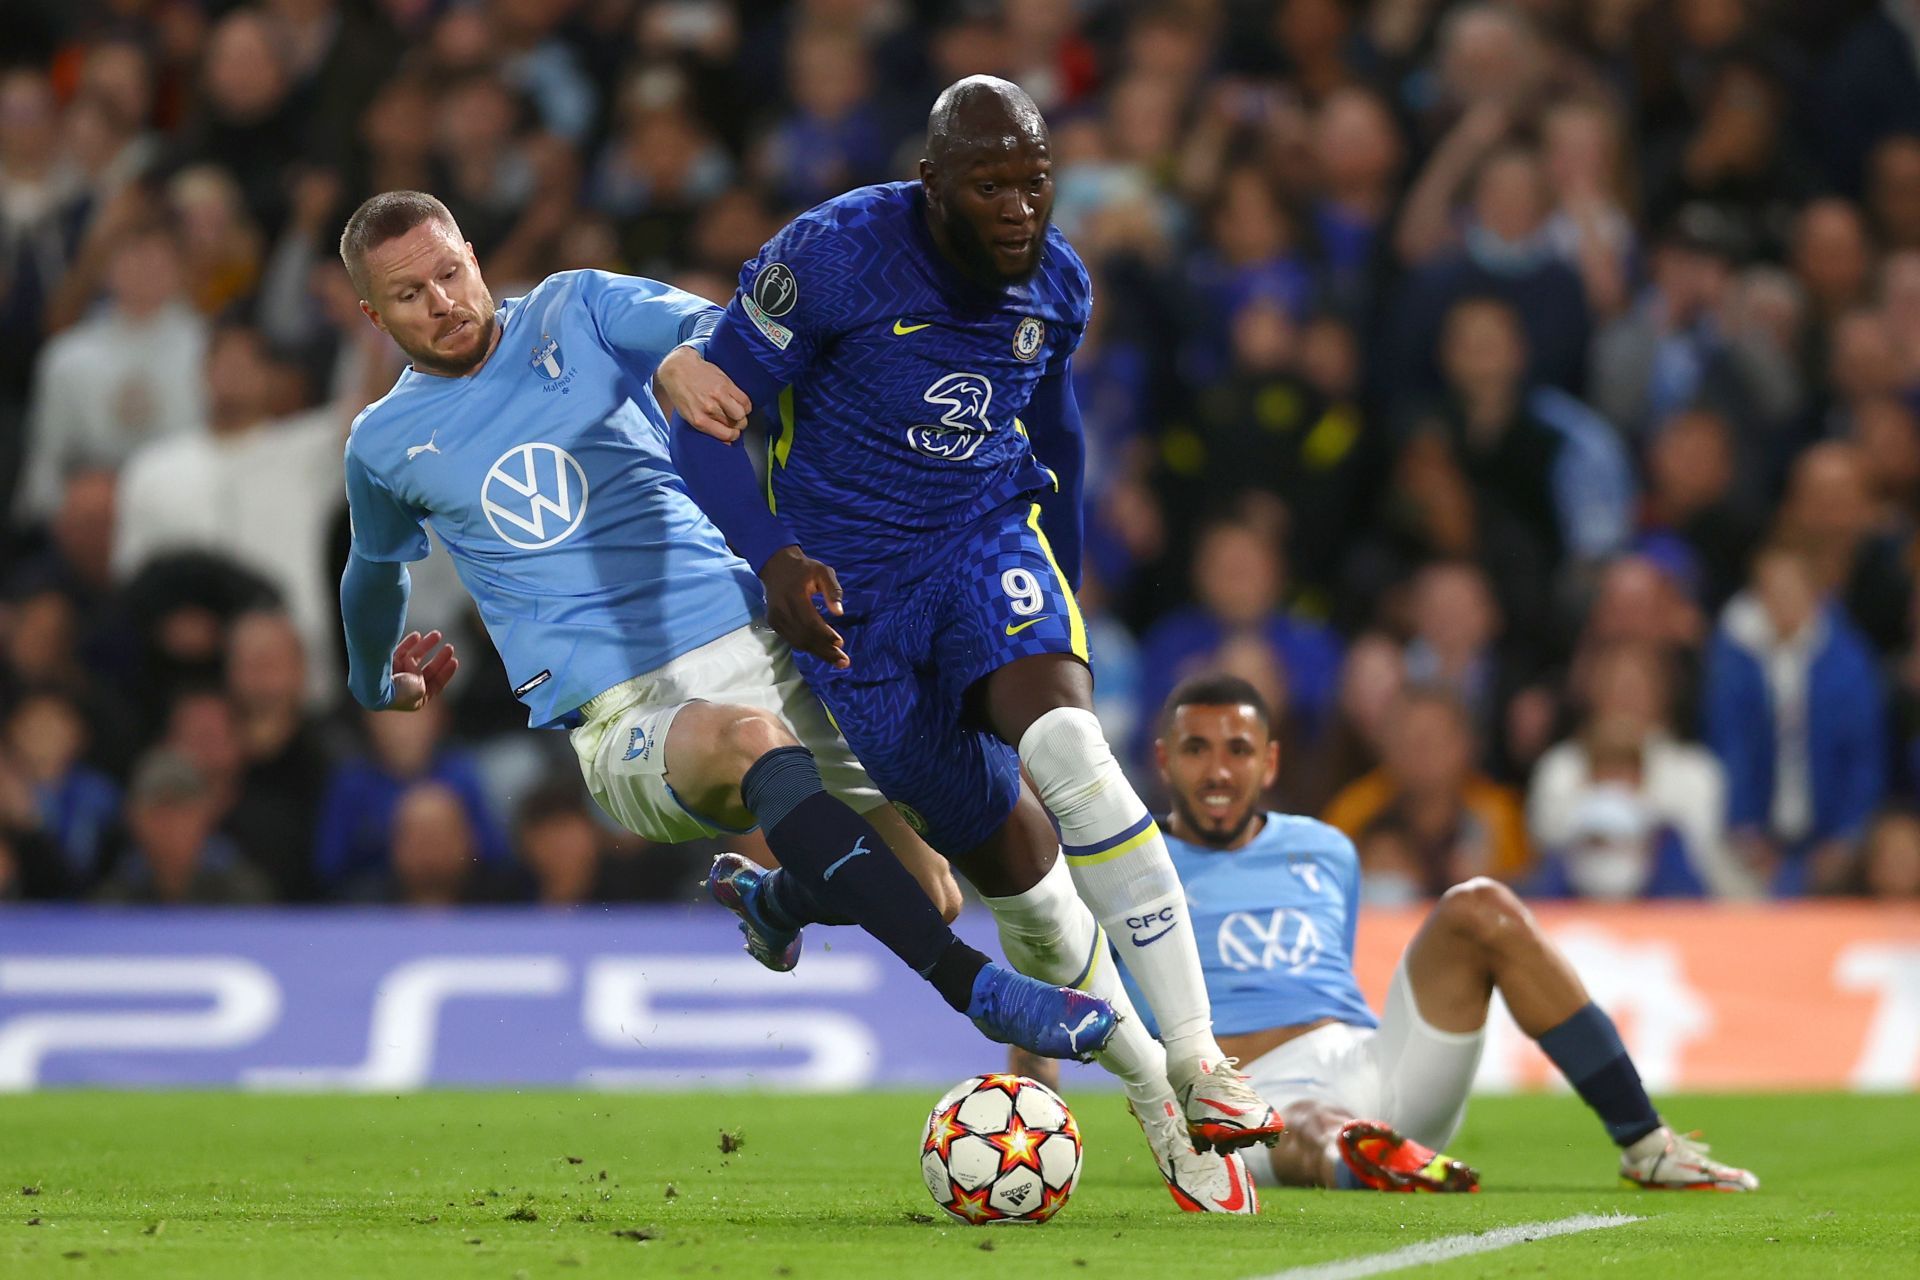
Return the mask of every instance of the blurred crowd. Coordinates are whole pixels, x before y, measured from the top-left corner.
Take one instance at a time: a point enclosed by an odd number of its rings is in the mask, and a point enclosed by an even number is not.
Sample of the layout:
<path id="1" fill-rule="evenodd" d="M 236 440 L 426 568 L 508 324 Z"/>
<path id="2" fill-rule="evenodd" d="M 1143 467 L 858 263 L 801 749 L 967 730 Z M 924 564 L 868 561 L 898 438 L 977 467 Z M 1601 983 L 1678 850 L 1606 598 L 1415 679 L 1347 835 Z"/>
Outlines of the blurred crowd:
<path id="1" fill-rule="evenodd" d="M 1852 894 L 1920 898 L 1920 89 L 1920 0 L 791 0 L 13 0 L 0 61 L 0 619 L 0 896 L 138 902 L 577 902 L 685 896 L 699 852 L 645 849 L 591 809 L 561 735 L 531 733 L 441 551 L 415 570 L 414 623 L 445 628 L 470 659 L 444 704 L 417 715 L 363 715 L 345 699 L 335 586 L 348 539 L 338 460 L 349 421 L 393 381 L 398 356 L 362 318 L 332 244 L 352 204 L 378 189 L 424 187 L 447 200 L 502 298 L 561 268 L 649 274 L 723 302 L 741 264 L 790 214 L 853 185 L 912 176 L 932 96 L 959 75 L 993 71 L 1027 87 L 1052 121 L 1059 222 L 1095 275 L 1096 318 L 1073 368 L 1089 436 L 1087 592 L 1103 719 L 1149 793 L 1158 703 L 1179 679 L 1215 667 L 1249 677 L 1283 709 L 1277 806 L 1324 816 L 1356 839 L 1370 901 L 1398 904 L 1483 872 L 1537 895 L 1611 900 Z"/>

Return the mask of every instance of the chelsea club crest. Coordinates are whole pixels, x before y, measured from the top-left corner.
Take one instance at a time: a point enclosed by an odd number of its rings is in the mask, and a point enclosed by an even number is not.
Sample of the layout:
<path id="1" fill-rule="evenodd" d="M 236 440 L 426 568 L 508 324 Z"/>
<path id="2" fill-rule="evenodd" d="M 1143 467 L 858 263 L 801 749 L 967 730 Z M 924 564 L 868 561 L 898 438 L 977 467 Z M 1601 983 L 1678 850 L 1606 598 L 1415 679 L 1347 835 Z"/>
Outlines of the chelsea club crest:
<path id="1" fill-rule="evenodd" d="M 1045 336 L 1045 325 L 1034 317 L 1027 317 L 1022 319 L 1016 329 L 1013 341 L 1013 352 L 1020 361 L 1032 361 L 1037 357 L 1043 344 Z"/>

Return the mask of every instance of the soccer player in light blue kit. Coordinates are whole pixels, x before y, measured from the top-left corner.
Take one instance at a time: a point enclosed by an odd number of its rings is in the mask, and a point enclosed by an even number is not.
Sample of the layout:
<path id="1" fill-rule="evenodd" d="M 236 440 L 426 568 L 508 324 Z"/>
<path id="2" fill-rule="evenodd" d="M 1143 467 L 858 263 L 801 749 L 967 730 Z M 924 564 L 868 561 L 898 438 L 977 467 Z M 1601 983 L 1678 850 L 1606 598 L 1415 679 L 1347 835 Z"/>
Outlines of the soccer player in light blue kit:
<path id="1" fill-rule="evenodd" d="M 953 935 L 929 896 L 860 811 L 887 807 L 794 669 L 786 646 L 761 623 L 761 586 L 689 499 L 668 458 L 666 418 L 652 390 L 656 382 L 689 419 L 721 434 L 737 433 L 751 402 L 699 353 L 720 313 L 704 300 L 655 282 L 593 271 L 561 272 L 497 308 L 446 206 L 423 192 L 394 192 L 370 198 L 347 221 L 339 249 L 368 315 L 412 359 L 391 392 L 356 418 L 344 459 L 354 543 L 340 589 L 353 696 L 368 708 L 413 711 L 447 687 L 458 659 L 437 633 L 404 635 L 410 562 L 428 554 L 428 523 L 450 551 L 535 728 L 567 728 L 593 795 L 616 820 L 649 839 L 668 842 L 762 826 L 796 909 L 865 927 L 991 1037 L 1051 1057 L 1083 1056 L 1105 1043 L 1115 1016 L 1099 999 L 1039 982 L 997 965 Z M 798 946 L 755 956 L 773 968 L 792 968 Z"/>
<path id="2" fill-rule="evenodd" d="M 1704 1146 L 1668 1127 L 1656 1112 L 1613 1025 L 1513 892 L 1493 879 L 1475 878 L 1448 890 L 1402 956 L 1378 1018 L 1367 1004 L 1352 974 L 1361 872 L 1354 845 L 1343 833 L 1314 819 L 1260 811 L 1259 802 L 1281 765 L 1265 702 L 1250 684 L 1232 676 L 1201 676 L 1174 690 L 1164 712 L 1156 754 L 1173 802 L 1167 842 L 1191 907 L 1222 1045 L 1242 1057 L 1257 1087 L 1285 1113 L 1287 1132 L 1253 1173 L 1284 1185 L 1360 1187 L 1404 1191 L 1468 1191 L 1479 1185 L 1473 1170 L 1437 1152 L 1458 1132 L 1482 1049 L 1491 993 L 1499 991 L 1520 1028 L 1538 1042 L 1621 1149 L 1620 1175 L 1641 1187 L 1749 1190 L 1759 1185 L 1752 1174 L 1711 1159 Z"/>
<path id="3" fill-rule="evenodd" d="M 1094 716 L 1086 630 L 1072 593 L 1079 569 L 1081 438 L 1069 367 L 1092 310 L 1089 276 L 1063 235 L 1051 226 L 1052 168 L 1046 124 L 1028 96 L 1006 80 L 972 76 L 946 89 L 932 108 L 920 180 L 857 189 L 797 217 L 742 268 L 740 287 L 706 354 L 759 404 L 779 407 L 767 495 L 759 501 L 744 453 L 684 427 L 674 433 L 675 456 L 694 496 L 767 585 L 769 618 L 796 648 L 796 662 L 878 784 L 984 894 L 1010 960 L 1025 972 L 1124 1000 L 1100 935 L 1112 936 L 1166 1031 L 1164 1050 L 1127 1018 L 1101 1061 L 1119 1076 L 1182 1208 L 1240 1213 L 1252 1208 L 1235 1160 L 1210 1155 L 1276 1138 L 1282 1123 L 1227 1061 L 1212 1035 L 1193 932 L 1158 828 L 1120 769 Z M 810 921 L 775 911 L 751 922 L 777 940 Z M 743 885 L 742 900 L 752 915 L 759 890 Z M 825 596 L 832 624 L 811 602 Z"/>

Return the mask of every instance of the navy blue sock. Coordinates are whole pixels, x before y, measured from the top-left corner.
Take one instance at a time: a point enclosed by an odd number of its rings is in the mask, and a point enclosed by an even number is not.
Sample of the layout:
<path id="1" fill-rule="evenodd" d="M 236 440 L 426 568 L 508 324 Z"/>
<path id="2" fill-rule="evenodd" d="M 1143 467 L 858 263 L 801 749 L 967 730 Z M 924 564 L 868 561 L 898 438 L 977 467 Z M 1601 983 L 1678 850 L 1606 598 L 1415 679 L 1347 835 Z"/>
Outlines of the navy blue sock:
<path id="1" fill-rule="evenodd" d="M 1626 1147 L 1659 1127 L 1661 1123 L 1612 1020 L 1596 1004 L 1589 1002 L 1566 1020 L 1538 1036 L 1538 1044 L 1590 1108 L 1597 1114 L 1617 1146 Z"/>
<path id="2" fill-rule="evenodd" d="M 741 783 L 743 802 L 760 824 L 785 875 L 822 909 L 859 925 L 932 983 L 951 1007 L 963 1012 L 970 1006 L 973 983 L 988 958 L 954 936 L 923 889 L 864 818 L 824 791 L 812 753 L 798 745 L 767 752 L 748 770 Z M 780 897 L 790 903 L 798 897 L 782 886 Z M 779 910 L 807 909 L 782 903 Z"/>
<path id="3" fill-rule="evenodd" d="M 773 869 L 760 882 L 760 896 L 756 905 L 770 922 L 778 926 L 795 929 L 811 924 L 835 926 L 852 924 L 856 922 L 831 910 L 808 890 L 798 877 L 781 869 Z"/>
<path id="4" fill-rule="evenodd" d="M 1348 1190 L 1363 1190 L 1368 1188 L 1353 1173 L 1344 1160 L 1336 1160 L 1334 1170 L 1334 1179 L 1331 1189 Z M 1254 1158 L 1260 1158 L 1257 1154 Z"/>

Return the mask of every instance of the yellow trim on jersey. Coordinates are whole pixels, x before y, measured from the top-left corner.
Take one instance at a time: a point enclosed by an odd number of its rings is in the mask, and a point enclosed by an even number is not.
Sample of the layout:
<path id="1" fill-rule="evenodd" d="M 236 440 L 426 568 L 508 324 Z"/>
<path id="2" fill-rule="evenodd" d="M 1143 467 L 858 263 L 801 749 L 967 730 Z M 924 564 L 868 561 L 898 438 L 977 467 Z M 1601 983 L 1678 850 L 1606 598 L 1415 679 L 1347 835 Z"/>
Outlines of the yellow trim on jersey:
<path id="1" fill-rule="evenodd" d="M 1073 653 L 1084 662 L 1090 662 L 1085 625 L 1080 609 L 1041 525 L 1041 507 L 1036 502 L 1031 508 L 1028 524 L 1033 531 L 1058 583 L 1060 591 L 1066 603 L 1070 626 L 1070 645 Z"/>
<path id="2" fill-rule="evenodd" d="M 783 470 L 787 467 L 792 449 L 795 431 L 793 397 L 793 390 L 791 384 L 782 390 L 778 399 L 780 427 L 779 433 L 770 444 L 766 478 L 767 500 L 770 511 L 778 512 L 773 485 L 776 466 Z"/>
<path id="3" fill-rule="evenodd" d="M 1072 867 L 1081 868 L 1099 865 L 1116 859 L 1129 853 L 1161 835 L 1156 824 L 1150 823 L 1146 828 L 1133 837 L 1114 847 L 1095 854 L 1084 856 L 1066 855 L 1072 859 Z"/>

